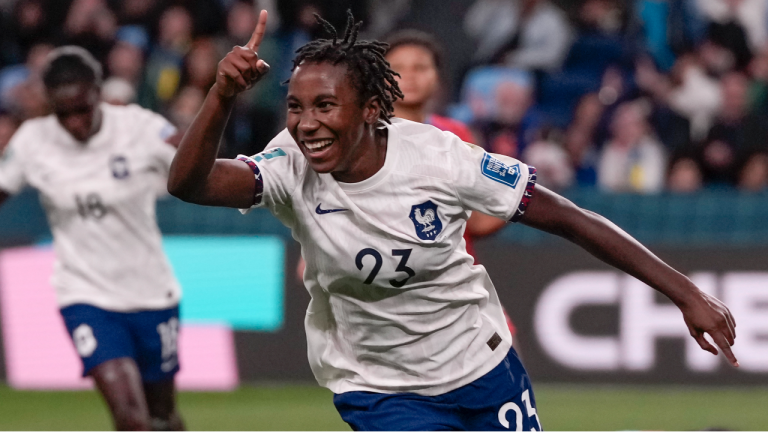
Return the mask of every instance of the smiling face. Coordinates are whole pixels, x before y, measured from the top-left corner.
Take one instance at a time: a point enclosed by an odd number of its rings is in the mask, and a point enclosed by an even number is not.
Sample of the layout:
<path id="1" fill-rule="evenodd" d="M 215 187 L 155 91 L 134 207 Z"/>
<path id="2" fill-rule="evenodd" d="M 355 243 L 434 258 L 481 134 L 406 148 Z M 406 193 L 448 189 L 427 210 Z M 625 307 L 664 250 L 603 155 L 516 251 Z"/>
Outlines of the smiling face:
<path id="1" fill-rule="evenodd" d="M 84 82 L 61 85 L 49 90 L 48 97 L 52 109 L 62 127 L 66 130 L 78 141 L 85 142 L 98 131 L 100 126 L 101 114 L 98 108 L 100 97 L 100 91 L 98 86 L 91 83 Z"/>
<path id="2" fill-rule="evenodd" d="M 362 102 L 357 91 L 350 81 L 345 64 L 335 65 L 327 63 L 303 63 L 294 70 L 290 81 L 287 100 L 288 109 L 287 120 L 287 128 L 314 170 L 319 173 L 332 173 L 337 180 L 347 182 L 355 182 L 360 181 L 374 174 L 380 166 L 377 156 L 381 150 L 377 145 L 375 129 L 381 108 L 376 98 Z"/>

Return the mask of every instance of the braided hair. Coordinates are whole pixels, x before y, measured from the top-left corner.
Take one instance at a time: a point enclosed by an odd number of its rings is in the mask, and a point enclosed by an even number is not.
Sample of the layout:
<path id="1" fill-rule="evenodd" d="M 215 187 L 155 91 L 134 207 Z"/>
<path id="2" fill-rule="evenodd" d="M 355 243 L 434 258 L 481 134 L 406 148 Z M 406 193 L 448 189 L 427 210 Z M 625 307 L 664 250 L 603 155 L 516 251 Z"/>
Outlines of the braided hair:
<path id="1" fill-rule="evenodd" d="M 384 56 L 388 48 L 388 44 L 378 41 L 357 40 L 362 21 L 355 23 L 352 13 L 347 11 L 347 26 L 343 39 L 339 40 L 338 33 L 332 24 L 315 14 L 318 23 L 331 35 L 333 39 L 320 39 L 307 43 L 296 51 L 297 55 L 293 62 L 292 71 L 304 62 L 323 63 L 327 62 L 333 65 L 344 64 L 347 68 L 351 83 L 358 93 L 361 103 L 375 96 L 379 99 L 381 106 L 380 119 L 389 123 L 394 111 L 393 103 L 398 98 L 403 98 L 403 94 L 399 87 L 395 78 L 396 73 L 390 67 Z"/>

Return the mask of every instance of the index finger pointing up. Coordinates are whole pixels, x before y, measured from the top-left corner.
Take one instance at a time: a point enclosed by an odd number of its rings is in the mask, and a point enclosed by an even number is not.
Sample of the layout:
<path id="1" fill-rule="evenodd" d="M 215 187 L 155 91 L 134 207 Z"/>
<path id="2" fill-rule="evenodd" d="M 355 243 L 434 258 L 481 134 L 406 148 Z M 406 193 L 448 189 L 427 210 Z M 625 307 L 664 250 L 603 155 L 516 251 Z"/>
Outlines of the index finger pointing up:
<path id="1" fill-rule="evenodd" d="M 258 49 L 265 33 L 268 14 L 266 10 L 261 10 L 259 17 L 258 22 L 254 31 L 250 39 L 246 45 L 246 47 L 256 52 Z"/>

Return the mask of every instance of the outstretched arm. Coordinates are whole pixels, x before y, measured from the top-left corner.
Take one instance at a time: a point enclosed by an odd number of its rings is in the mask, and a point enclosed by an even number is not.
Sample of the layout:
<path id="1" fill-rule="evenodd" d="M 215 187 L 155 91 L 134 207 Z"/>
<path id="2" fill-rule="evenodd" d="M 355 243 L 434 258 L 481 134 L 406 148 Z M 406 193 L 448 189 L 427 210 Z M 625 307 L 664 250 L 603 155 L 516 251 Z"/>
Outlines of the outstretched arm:
<path id="1" fill-rule="evenodd" d="M 691 335 L 703 349 L 716 355 L 718 350 L 704 338 L 704 333 L 708 333 L 734 367 L 739 365 L 731 350 L 735 336 L 735 321 L 727 307 L 717 299 L 701 291 L 686 277 L 670 267 L 632 237 L 617 226 L 598 214 L 578 207 L 568 200 L 539 185 L 521 221 L 526 225 L 563 237 L 585 249 L 597 258 L 633 276 L 669 297 L 680 308 Z"/>
<path id="2" fill-rule="evenodd" d="M 259 58 L 257 52 L 266 29 L 267 13 L 262 10 L 258 23 L 250 40 L 244 47 L 234 47 L 218 65 L 216 82 L 210 90 L 201 109 L 182 139 L 171 166 L 168 182 L 168 189 L 171 194 L 185 201 L 206 205 L 240 208 L 250 208 L 254 201 L 255 185 L 253 173 L 245 163 L 236 160 L 216 159 L 221 138 L 238 93 L 250 88 L 269 70 L 269 66 Z"/>

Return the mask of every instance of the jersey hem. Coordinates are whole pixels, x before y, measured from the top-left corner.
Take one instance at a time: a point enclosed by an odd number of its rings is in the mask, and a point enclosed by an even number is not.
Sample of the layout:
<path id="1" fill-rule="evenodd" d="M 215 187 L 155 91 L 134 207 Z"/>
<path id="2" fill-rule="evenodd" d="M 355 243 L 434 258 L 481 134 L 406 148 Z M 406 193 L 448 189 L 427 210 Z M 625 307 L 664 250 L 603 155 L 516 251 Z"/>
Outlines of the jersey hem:
<path id="1" fill-rule="evenodd" d="M 492 356 L 473 372 L 461 378 L 449 383 L 432 386 L 420 387 L 415 386 L 409 387 L 400 387 L 391 389 L 387 389 L 380 387 L 352 383 L 347 380 L 342 380 L 334 382 L 319 383 L 320 385 L 329 389 L 335 394 L 339 394 L 356 391 L 363 391 L 384 394 L 412 393 L 424 396 L 438 396 L 457 389 L 473 382 L 487 374 L 499 365 L 506 357 L 511 347 L 510 343 L 504 341 L 494 352 Z"/>
<path id="2" fill-rule="evenodd" d="M 95 301 L 93 299 L 79 298 L 72 298 L 72 299 L 58 302 L 58 308 L 60 309 L 79 304 L 87 305 L 113 312 L 129 313 L 133 312 L 162 310 L 174 307 L 180 304 L 181 298 L 176 298 L 174 301 L 154 304 L 139 305 L 133 304 L 129 306 L 117 306 L 114 304 Z"/>

